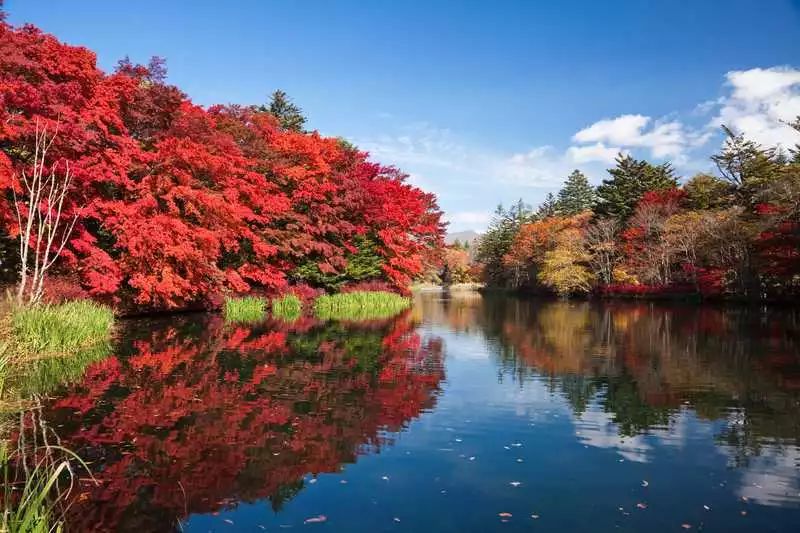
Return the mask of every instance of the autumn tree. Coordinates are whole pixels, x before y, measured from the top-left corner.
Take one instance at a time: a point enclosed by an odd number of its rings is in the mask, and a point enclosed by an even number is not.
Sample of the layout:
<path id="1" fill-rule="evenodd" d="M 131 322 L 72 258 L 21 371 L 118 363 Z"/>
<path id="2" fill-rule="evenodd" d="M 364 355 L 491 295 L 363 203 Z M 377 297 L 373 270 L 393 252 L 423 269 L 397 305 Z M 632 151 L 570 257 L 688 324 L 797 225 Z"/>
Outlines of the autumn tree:
<path id="1" fill-rule="evenodd" d="M 595 200 L 595 191 L 584 174 L 576 169 L 567 178 L 563 187 L 559 190 L 555 208 L 558 214 L 562 216 L 572 216 L 589 210 L 593 207 Z"/>
<path id="2" fill-rule="evenodd" d="M 671 216 L 678 212 L 684 194 L 681 190 L 674 188 L 657 191 L 646 192 L 637 206 L 627 228 L 623 233 L 628 264 L 638 279 L 646 283 L 661 285 L 668 285 L 672 278 L 672 267 L 674 251 L 665 237 L 667 222 Z"/>
<path id="3" fill-rule="evenodd" d="M 619 244 L 620 223 L 614 218 L 603 218 L 588 227 L 585 238 L 587 249 L 590 255 L 589 263 L 600 282 L 609 285 L 615 280 L 614 273 L 622 258 L 622 248 Z"/>
<path id="4" fill-rule="evenodd" d="M 673 169 L 669 163 L 653 165 L 644 160 L 637 160 L 630 156 L 620 154 L 616 160 L 616 167 L 608 170 L 611 177 L 603 180 L 602 184 L 596 190 L 597 200 L 594 211 L 601 216 L 614 216 L 625 222 L 632 215 L 639 201 L 646 192 L 673 188 L 678 186 Z"/>
<path id="5" fill-rule="evenodd" d="M 569 227 L 560 232 L 556 239 L 556 244 L 553 250 L 547 251 L 544 255 L 541 268 L 538 274 L 538 280 L 562 297 L 577 294 L 585 294 L 591 291 L 594 277 L 588 266 L 591 256 L 586 250 L 583 231 L 575 227 Z"/>

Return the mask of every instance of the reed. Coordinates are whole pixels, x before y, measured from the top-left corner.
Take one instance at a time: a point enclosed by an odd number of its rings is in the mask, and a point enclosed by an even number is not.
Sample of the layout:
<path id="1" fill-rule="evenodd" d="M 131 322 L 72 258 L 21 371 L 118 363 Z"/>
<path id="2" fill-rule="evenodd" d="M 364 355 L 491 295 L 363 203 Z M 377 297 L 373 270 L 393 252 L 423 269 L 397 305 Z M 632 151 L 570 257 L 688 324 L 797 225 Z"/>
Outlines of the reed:
<path id="1" fill-rule="evenodd" d="M 244 323 L 260 321 L 264 319 L 267 303 L 266 299 L 259 297 L 250 296 L 239 298 L 225 298 L 224 315 L 226 321 Z"/>
<path id="2" fill-rule="evenodd" d="M 300 298 L 293 294 L 286 294 L 286 295 L 273 299 L 271 303 L 272 314 L 275 318 L 286 321 L 293 321 L 300 317 L 302 313 L 302 302 Z"/>
<path id="3" fill-rule="evenodd" d="M 47 304 L 12 308 L 10 324 L 12 337 L 17 349 L 23 354 L 39 356 L 56 354 L 61 356 L 74 353 L 88 347 L 108 341 L 114 322 L 114 316 L 110 308 L 87 300 L 78 300 L 56 305 Z"/>
<path id="4" fill-rule="evenodd" d="M 382 291 L 358 291 L 353 292 L 319 296 L 314 303 L 315 316 L 324 320 L 367 320 L 391 317 L 403 311 L 411 305 L 411 299 L 394 293 Z"/>

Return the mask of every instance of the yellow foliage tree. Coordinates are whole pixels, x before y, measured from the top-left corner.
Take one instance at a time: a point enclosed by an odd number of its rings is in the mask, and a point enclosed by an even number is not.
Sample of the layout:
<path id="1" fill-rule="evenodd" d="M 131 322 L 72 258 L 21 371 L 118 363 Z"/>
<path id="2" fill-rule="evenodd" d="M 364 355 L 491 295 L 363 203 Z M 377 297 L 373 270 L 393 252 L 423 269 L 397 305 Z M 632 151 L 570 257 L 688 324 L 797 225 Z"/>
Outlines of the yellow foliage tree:
<path id="1" fill-rule="evenodd" d="M 538 279 L 544 285 L 552 289 L 561 296 L 568 296 L 574 294 L 584 294 L 589 292 L 595 279 L 594 275 L 586 265 L 592 256 L 586 251 L 582 232 L 576 228 L 569 228 L 559 233 L 555 249 L 545 253 Z"/>

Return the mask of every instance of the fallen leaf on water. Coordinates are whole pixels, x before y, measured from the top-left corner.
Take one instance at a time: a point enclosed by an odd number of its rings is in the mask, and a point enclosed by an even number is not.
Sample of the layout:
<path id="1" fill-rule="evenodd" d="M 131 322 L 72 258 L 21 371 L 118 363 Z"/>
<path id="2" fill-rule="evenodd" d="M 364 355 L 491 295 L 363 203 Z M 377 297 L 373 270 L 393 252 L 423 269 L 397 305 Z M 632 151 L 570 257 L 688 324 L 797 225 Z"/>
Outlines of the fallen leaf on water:
<path id="1" fill-rule="evenodd" d="M 319 523 L 326 522 L 328 518 L 324 515 L 317 515 L 319 516 L 309 518 L 304 521 L 305 524 L 314 523 Z"/>

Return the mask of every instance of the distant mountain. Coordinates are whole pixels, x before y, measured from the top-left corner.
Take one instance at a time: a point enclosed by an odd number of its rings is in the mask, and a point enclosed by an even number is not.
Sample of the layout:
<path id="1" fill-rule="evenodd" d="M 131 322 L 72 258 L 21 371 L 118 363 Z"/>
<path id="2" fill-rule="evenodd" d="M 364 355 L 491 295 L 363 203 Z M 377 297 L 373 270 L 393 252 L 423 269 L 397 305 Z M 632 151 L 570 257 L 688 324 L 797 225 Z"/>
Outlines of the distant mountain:
<path id="1" fill-rule="evenodd" d="M 454 244 L 457 241 L 463 244 L 468 242 L 471 247 L 480 239 L 481 235 L 473 230 L 464 231 L 449 233 L 445 236 L 445 244 L 450 245 Z"/>

